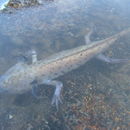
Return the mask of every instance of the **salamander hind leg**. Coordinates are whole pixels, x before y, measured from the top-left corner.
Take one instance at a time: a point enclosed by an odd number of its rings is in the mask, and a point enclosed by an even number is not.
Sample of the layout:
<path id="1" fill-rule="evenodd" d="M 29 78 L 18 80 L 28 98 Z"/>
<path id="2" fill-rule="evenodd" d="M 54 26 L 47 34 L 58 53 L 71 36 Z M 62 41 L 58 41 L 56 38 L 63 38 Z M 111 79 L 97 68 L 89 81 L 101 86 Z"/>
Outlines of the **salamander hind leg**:
<path id="1" fill-rule="evenodd" d="M 128 59 L 114 59 L 106 56 L 102 54 L 99 54 L 96 58 L 104 62 L 113 64 L 122 63 L 130 62 L 130 60 Z"/>

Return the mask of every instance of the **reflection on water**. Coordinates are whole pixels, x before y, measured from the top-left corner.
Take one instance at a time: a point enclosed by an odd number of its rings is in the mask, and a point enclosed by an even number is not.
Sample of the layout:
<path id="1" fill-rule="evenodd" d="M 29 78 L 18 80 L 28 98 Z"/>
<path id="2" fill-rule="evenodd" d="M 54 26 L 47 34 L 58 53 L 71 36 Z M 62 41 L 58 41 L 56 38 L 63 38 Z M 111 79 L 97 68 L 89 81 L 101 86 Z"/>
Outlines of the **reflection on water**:
<path id="1" fill-rule="evenodd" d="M 0 110 L 0 129 L 11 129 L 15 130 L 33 129 L 77 129 L 75 130 L 84 129 L 130 129 L 129 119 L 130 121 L 130 104 L 129 100 L 130 92 L 130 64 L 111 65 L 105 64 L 95 60 L 92 60 L 77 70 L 69 73 L 59 79 L 64 82 L 63 99 L 64 104 L 62 104 L 61 109 L 58 113 L 50 106 L 50 102 L 53 90 L 45 86 L 45 88 L 39 87 L 40 94 L 45 96 L 45 98 L 37 100 L 28 93 L 21 95 L 3 95 L 0 100 L 1 107 Z M 25 54 L 33 47 L 38 53 L 38 58 L 42 59 L 57 52 L 78 46 L 84 44 L 84 36 L 86 33 L 86 28 L 92 28 L 93 32 L 91 39 L 92 41 L 102 39 L 107 37 L 126 28 L 130 25 L 130 10 L 128 7 L 129 0 L 122 1 L 120 0 L 111 1 L 113 0 L 85 0 L 81 2 L 80 0 L 56 0 L 55 2 L 47 3 L 40 6 L 26 8 L 15 10 L 12 14 L 4 13 L 0 13 L 0 74 L 4 73 L 8 68 L 17 62 L 16 57 L 20 54 Z M 122 58 L 130 58 L 130 42 L 129 36 L 125 36 L 118 40 L 118 44 L 116 44 L 106 52 L 107 55 Z"/>

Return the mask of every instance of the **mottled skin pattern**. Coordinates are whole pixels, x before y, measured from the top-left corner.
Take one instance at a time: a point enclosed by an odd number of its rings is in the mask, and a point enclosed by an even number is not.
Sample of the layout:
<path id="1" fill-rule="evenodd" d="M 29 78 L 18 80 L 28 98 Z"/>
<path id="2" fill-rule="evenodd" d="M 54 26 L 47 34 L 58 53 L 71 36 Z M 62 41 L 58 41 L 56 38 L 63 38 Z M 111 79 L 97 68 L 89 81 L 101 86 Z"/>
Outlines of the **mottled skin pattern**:
<path id="1" fill-rule="evenodd" d="M 37 79 L 38 81 L 44 83 L 42 84 L 47 84 L 56 86 L 56 88 L 53 99 L 52 103 L 57 105 L 58 107 L 58 102 L 61 102 L 60 98 L 60 94 L 62 86 L 62 83 L 59 81 L 51 81 L 54 79 L 72 70 L 77 68 L 81 65 L 85 63 L 90 59 L 97 56 L 99 54 L 103 52 L 119 38 L 119 37 L 124 35 L 130 31 L 130 29 L 126 30 L 125 30 L 115 35 L 110 37 L 103 40 L 94 42 L 88 45 L 84 45 L 76 48 L 60 52 L 44 60 L 38 61 L 29 65 L 30 64 L 23 63 L 19 63 L 15 65 L 6 72 L 0 79 L 0 88 L 6 90 L 10 93 L 23 93 L 27 91 L 32 89 L 32 87 L 31 82 L 32 82 Z"/>

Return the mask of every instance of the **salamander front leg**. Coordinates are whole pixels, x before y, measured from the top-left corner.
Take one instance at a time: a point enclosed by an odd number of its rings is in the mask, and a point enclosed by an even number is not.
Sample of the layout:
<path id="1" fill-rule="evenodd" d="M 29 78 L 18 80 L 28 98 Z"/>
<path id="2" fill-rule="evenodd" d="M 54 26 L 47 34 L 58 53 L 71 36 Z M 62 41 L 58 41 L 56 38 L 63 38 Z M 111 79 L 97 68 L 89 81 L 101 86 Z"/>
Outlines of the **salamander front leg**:
<path id="1" fill-rule="evenodd" d="M 37 61 L 37 54 L 35 50 L 33 50 L 31 51 L 32 55 L 32 64 L 36 63 Z"/>
<path id="2" fill-rule="evenodd" d="M 63 85 L 63 83 L 59 81 L 53 80 L 45 80 L 44 79 L 43 84 L 51 85 L 56 87 L 52 100 L 52 104 L 51 102 L 52 105 L 56 105 L 57 111 L 58 109 L 59 102 L 60 103 L 62 103 L 61 98 L 61 92 Z"/>
<path id="3" fill-rule="evenodd" d="M 32 94 L 35 98 L 39 99 L 41 97 L 37 95 L 37 92 L 38 84 L 37 80 L 33 80 L 35 81 L 31 82 L 32 88 Z"/>

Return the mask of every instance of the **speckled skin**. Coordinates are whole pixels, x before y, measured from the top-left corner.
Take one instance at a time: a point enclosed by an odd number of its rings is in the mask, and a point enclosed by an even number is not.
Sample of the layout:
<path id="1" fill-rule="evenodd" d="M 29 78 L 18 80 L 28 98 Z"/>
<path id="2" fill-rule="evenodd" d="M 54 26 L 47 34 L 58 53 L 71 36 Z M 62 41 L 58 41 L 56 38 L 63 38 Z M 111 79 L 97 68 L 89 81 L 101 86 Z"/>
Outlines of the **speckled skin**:
<path id="1" fill-rule="evenodd" d="M 7 90 L 10 93 L 23 93 L 31 89 L 33 85 L 29 84 L 36 79 L 43 80 L 52 80 L 72 70 L 77 68 L 81 65 L 85 63 L 90 59 L 98 55 L 98 54 L 103 52 L 119 38 L 119 37 L 124 35 L 130 31 L 130 29 L 126 30 L 125 30 L 115 35 L 110 37 L 103 40 L 94 42 L 89 45 L 85 45 L 72 49 L 60 52 L 44 60 L 38 61 L 35 63 L 30 65 L 23 63 L 19 63 L 15 65 L 6 72 L 0 79 L 0 88 L 3 89 Z"/>

